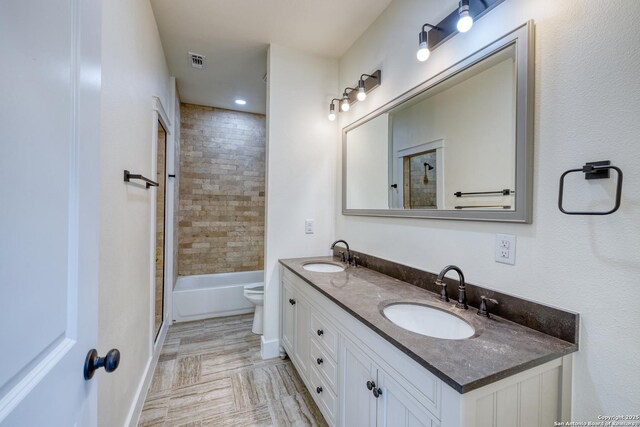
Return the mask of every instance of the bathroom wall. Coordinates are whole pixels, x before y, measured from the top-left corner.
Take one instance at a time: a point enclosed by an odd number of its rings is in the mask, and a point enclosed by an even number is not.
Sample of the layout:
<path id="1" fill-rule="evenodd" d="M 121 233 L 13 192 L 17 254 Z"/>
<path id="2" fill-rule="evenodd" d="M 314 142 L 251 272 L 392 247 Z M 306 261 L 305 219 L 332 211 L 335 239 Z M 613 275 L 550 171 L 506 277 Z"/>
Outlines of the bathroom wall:
<path id="1" fill-rule="evenodd" d="M 208 107 L 181 104 L 181 133 L 179 229 L 178 275 L 189 275 L 260 270 L 263 266 L 264 244 L 265 184 L 265 117 L 261 115 Z"/>
<path id="2" fill-rule="evenodd" d="M 456 7 L 458 1 L 406 0 L 394 2 L 340 60 L 340 88 L 352 84 L 355 76 L 381 67 L 384 77 L 382 85 L 368 96 L 366 102 L 355 104 L 349 113 L 339 114 L 343 127 L 532 18 L 536 22 L 535 136 L 533 224 L 517 224 L 342 216 L 340 212 L 340 185 L 336 199 L 336 238 L 345 238 L 355 249 L 436 273 L 448 263 L 461 266 L 469 282 L 581 313 L 580 350 L 575 356 L 573 383 L 573 420 L 596 420 L 597 416 L 637 412 L 640 395 L 638 384 L 640 368 L 640 316 L 637 307 L 640 242 L 640 195 L 639 147 L 640 81 L 637 74 L 640 64 L 637 23 L 640 19 L 640 3 L 626 0 L 579 0 L 568 2 L 552 0 L 507 0 L 476 23 L 469 33 L 457 35 L 435 50 L 426 63 L 416 62 L 417 33 L 424 22 L 436 23 Z M 625 172 L 622 208 L 611 216 L 566 216 L 557 209 L 558 179 L 564 170 L 580 167 L 584 162 L 609 159 Z M 586 208 L 598 208 L 612 202 L 610 184 L 590 183 L 576 179 L 572 187 Z M 516 266 L 494 263 L 495 233 L 517 234 Z"/>
<path id="3" fill-rule="evenodd" d="M 129 422 L 148 366 L 151 360 L 152 306 L 151 282 L 154 268 L 152 261 L 153 232 L 152 228 L 153 196 L 155 190 L 123 183 L 122 173 L 125 169 L 150 177 L 154 162 L 152 158 L 153 120 L 152 97 L 158 95 L 171 118 L 173 100 L 169 97 L 171 83 L 152 10 L 149 1 L 110 0 L 103 3 L 102 42 L 102 103 L 101 156 L 100 193 L 101 214 L 100 227 L 99 351 L 101 355 L 112 348 L 118 348 L 121 353 L 121 363 L 117 371 L 110 374 L 100 373 L 98 380 L 98 425 L 106 427 L 122 426 Z"/>
<path id="4" fill-rule="evenodd" d="M 334 232 L 336 154 L 338 129 L 337 124 L 326 119 L 330 100 L 338 93 L 338 66 L 336 60 L 277 45 L 270 45 L 268 57 L 267 117 L 267 205 L 265 253 L 265 301 L 264 334 L 262 338 L 262 357 L 278 357 L 279 317 L 279 278 L 278 259 L 329 254 L 329 248 Z M 315 234 L 305 234 L 305 219 L 315 219 Z"/>

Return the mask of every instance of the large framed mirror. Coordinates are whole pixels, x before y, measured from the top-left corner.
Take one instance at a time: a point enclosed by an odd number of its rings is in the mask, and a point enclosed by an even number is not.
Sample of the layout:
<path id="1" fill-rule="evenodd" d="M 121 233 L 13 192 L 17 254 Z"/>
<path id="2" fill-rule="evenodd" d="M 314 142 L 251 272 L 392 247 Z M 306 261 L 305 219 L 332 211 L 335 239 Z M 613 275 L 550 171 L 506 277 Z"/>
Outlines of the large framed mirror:
<path id="1" fill-rule="evenodd" d="M 346 215 L 412 217 L 515 222 L 531 223 L 533 128 L 533 88 L 534 76 L 533 43 L 533 23 L 529 22 L 343 129 L 342 213 Z"/>

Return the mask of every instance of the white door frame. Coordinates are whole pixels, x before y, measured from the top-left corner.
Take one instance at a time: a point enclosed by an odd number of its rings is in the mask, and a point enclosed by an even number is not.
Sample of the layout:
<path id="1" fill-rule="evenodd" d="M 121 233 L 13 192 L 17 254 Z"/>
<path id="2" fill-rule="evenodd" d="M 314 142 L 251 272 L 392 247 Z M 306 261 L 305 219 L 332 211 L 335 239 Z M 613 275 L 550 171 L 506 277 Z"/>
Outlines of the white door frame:
<path id="1" fill-rule="evenodd" d="M 155 270 L 156 227 L 157 223 L 156 205 L 158 196 L 157 189 L 152 193 L 151 210 L 151 232 L 150 289 L 150 301 L 151 305 L 150 316 L 150 346 L 150 354 L 155 354 L 162 345 L 169 324 L 172 311 L 170 305 L 172 301 L 170 296 L 172 289 L 173 265 L 173 247 L 169 231 L 173 228 L 167 226 L 173 218 L 173 201 L 169 202 L 169 179 L 165 176 L 165 205 L 164 248 L 164 269 L 163 273 L 164 279 L 163 312 L 161 328 L 156 337 L 155 324 L 155 291 L 156 287 Z M 151 171 L 153 177 L 157 176 L 158 134 L 158 123 L 161 123 L 166 133 L 165 156 L 165 175 L 170 174 L 168 166 L 173 159 L 173 127 L 160 99 L 154 96 L 152 100 L 153 118 L 152 127 L 152 160 Z M 167 259 L 172 260 L 168 264 Z"/>

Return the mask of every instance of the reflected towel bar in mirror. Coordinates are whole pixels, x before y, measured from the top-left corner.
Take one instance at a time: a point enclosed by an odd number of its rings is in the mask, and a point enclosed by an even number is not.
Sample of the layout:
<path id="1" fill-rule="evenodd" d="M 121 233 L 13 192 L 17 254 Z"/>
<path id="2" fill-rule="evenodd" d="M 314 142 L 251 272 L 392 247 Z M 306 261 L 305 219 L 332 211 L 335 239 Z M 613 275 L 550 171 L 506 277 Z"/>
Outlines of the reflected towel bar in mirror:
<path id="1" fill-rule="evenodd" d="M 139 174 L 131 174 L 128 170 L 124 170 L 124 180 L 125 182 L 129 182 L 132 180 L 141 180 L 145 182 L 146 186 L 147 189 L 151 187 L 156 187 L 160 185 L 156 182 L 151 180 Z"/>
<path id="2" fill-rule="evenodd" d="M 488 195 L 503 195 L 507 196 L 512 194 L 516 194 L 514 190 L 506 189 L 502 189 L 504 190 L 497 191 L 475 192 L 462 192 L 458 191 L 453 194 L 457 197 L 467 196 Z"/>
<path id="3" fill-rule="evenodd" d="M 472 206 L 455 206 L 455 209 L 469 209 L 473 208 L 480 209 L 490 209 L 488 208 L 495 209 L 511 209 L 511 205 L 474 205 Z"/>

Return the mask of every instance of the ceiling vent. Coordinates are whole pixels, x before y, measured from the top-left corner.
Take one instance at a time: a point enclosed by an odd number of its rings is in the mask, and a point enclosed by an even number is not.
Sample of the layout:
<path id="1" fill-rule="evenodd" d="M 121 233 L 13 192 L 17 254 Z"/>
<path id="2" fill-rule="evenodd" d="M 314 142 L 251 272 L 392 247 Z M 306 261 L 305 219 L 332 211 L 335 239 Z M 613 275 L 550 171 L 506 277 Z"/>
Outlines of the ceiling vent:
<path id="1" fill-rule="evenodd" d="M 206 57 L 203 55 L 192 52 L 189 52 L 189 57 L 190 65 L 194 68 L 200 69 L 204 69 L 206 66 Z"/>

